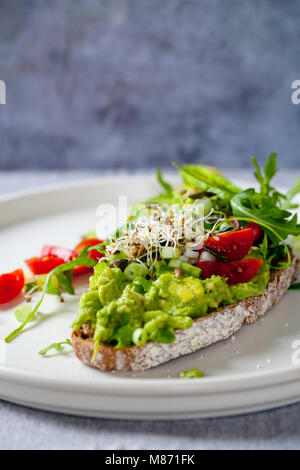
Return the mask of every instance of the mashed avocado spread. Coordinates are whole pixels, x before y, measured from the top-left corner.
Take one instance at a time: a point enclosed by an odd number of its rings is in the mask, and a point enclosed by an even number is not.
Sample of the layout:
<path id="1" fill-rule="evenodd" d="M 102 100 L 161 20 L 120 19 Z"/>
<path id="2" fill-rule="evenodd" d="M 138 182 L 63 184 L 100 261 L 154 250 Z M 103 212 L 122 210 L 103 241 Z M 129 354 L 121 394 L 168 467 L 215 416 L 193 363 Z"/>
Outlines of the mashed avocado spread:
<path id="1" fill-rule="evenodd" d="M 111 268 L 103 261 L 95 267 L 94 274 L 90 279 L 90 287 L 88 292 L 82 295 L 77 319 L 72 326 L 75 330 L 87 323 L 93 328 L 95 345 L 97 348 L 100 342 L 110 343 L 119 348 L 135 344 L 141 346 L 151 340 L 163 343 L 171 343 L 174 339 L 174 329 L 185 329 L 191 327 L 195 318 L 203 316 L 223 306 L 231 304 L 249 297 L 262 294 L 269 280 L 269 271 L 264 265 L 259 271 L 249 282 L 229 286 L 224 278 L 216 275 L 204 280 L 186 275 L 181 279 L 177 279 L 173 272 L 166 271 L 156 275 L 156 279 L 147 279 L 143 277 L 138 277 L 131 281 L 126 278 L 122 270 L 118 268 Z"/>

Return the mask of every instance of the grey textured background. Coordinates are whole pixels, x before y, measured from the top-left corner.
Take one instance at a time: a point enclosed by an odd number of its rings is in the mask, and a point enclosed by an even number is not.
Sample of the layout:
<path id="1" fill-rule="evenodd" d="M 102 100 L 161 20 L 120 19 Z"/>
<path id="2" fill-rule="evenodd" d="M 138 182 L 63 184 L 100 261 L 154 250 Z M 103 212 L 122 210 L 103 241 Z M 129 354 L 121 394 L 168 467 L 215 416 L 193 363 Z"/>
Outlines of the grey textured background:
<path id="1" fill-rule="evenodd" d="M 0 105 L 0 169 L 76 169 L 85 168 L 138 169 L 170 164 L 173 160 L 207 162 L 218 165 L 248 167 L 250 155 L 254 154 L 262 161 L 270 151 L 278 150 L 280 167 L 299 167 L 300 123 L 300 107 L 291 103 L 291 82 L 300 78 L 300 2 L 296 0 L 282 1 L 274 0 L 106 0 L 0 0 L 0 78 L 7 83 L 7 105 Z"/>
<path id="2" fill-rule="evenodd" d="M 300 429 L 299 425 L 300 405 L 290 406 L 271 411 L 233 417 L 197 420 L 173 421 L 129 421 L 83 418 L 39 411 L 10 404 L 0 400 L 0 449 L 7 450 L 103 450 L 124 450 L 163 449 L 176 451 L 180 449 L 185 450 L 231 450 L 300 450 Z"/>

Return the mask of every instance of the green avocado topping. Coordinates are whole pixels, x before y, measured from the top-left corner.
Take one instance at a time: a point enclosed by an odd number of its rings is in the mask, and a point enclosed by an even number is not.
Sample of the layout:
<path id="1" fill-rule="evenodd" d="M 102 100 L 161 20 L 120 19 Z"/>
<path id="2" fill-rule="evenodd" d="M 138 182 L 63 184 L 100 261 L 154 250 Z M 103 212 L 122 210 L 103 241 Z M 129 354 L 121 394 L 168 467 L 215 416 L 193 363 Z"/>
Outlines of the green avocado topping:
<path id="1" fill-rule="evenodd" d="M 231 304 L 249 297 L 262 294 L 269 280 L 269 271 L 265 266 L 248 282 L 229 286 L 224 278 L 216 276 L 203 280 L 188 276 L 179 279 L 171 272 L 164 272 L 155 279 L 149 280 L 139 276 L 130 282 L 120 268 L 109 268 L 105 262 L 98 264 L 93 275 L 90 280 L 89 292 L 82 294 L 78 316 L 72 327 L 78 330 L 84 323 L 89 323 L 94 331 L 94 339 L 96 347 L 102 342 L 114 344 L 117 349 L 135 344 L 140 346 L 151 340 L 162 343 L 168 343 L 174 341 L 174 329 L 185 329 L 191 327 L 194 319 L 208 314 L 223 306 Z"/>

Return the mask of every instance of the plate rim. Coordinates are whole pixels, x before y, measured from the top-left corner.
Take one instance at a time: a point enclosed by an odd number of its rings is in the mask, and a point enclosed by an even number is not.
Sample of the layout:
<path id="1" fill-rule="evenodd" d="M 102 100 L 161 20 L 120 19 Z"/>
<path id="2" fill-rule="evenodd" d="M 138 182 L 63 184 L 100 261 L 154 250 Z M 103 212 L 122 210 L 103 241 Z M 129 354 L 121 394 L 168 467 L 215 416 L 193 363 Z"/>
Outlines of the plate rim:
<path id="1" fill-rule="evenodd" d="M 223 376 L 213 377 L 204 377 L 199 380 L 185 381 L 179 378 L 147 378 L 143 377 L 139 378 L 122 376 L 113 377 L 114 372 L 108 372 L 112 376 L 111 381 L 88 384 L 82 383 L 78 380 L 70 380 L 66 383 L 61 379 L 25 370 L 21 370 L 15 367 L 0 365 L 0 379 L 5 378 L 10 381 L 21 384 L 34 385 L 45 389 L 62 390 L 60 391 L 72 390 L 73 392 L 96 393 L 102 391 L 108 393 L 113 392 L 115 396 L 136 394 L 141 395 L 191 395 L 197 394 L 202 395 L 212 392 L 217 394 L 241 391 L 261 389 L 278 385 L 290 383 L 300 382 L 300 366 L 293 365 L 288 368 L 283 367 L 276 370 L 227 375 L 225 380 Z M 96 371 L 94 373 L 107 374 L 107 372 L 103 372 Z M 118 389 L 118 385 L 122 383 L 122 389 Z M 172 381 L 172 390 L 168 387 Z"/>

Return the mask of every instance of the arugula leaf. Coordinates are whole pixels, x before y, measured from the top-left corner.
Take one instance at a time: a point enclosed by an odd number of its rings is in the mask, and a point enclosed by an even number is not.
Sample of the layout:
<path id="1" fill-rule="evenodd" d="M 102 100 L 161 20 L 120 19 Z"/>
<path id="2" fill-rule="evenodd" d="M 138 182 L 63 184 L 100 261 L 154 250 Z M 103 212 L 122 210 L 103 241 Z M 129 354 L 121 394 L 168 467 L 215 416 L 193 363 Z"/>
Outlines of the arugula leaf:
<path id="1" fill-rule="evenodd" d="M 267 261 L 268 255 L 268 237 L 266 233 L 267 232 L 264 232 L 264 236 L 261 244 L 260 245 L 261 252 L 263 257 L 264 261 Z"/>
<path id="2" fill-rule="evenodd" d="M 60 342 L 54 343 L 46 347 L 40 351 L 39 350 L 39 355 L 44 356 L 46 355 L 49 350 L 54 349 L 58 350 L 59 351 L 63 351 L 64 349 L 63 345 L 67 344 L 68 345 L 72 346 L 72 344 L 70 340 L 68 339 L 65 340 Z"/>
<path id="3" fill-rule="evenodd" d="M 269 156 L 269 157 L 265 165 L 264 166 L 265 174 L 265 178 L 268 184 L 278 171 L 277 166 L 277 154 L 274 152 L 272 152 Z"/>
<path id="4" fill-rule="evenodd" d="M 300 178 L 299 176 L 294 186 L 289 190 L 285 196 L 285 200 L 283 201 L 282 206 L 283 209 L 296 208 L 300 205 L 296 204 L 292 204 L 292 200 L 299 192 L 300 194 Z"/>
<path id="5" fill-rule="evenodd" d="M 264 167 L 264 176 L 260 169 L 256 159 L 252 155 L 251 160 L 255 169 L 254 175 L 260 184 L 260 193 L 265 196 L 271 195 L 269 193 L 275 189 L 270 186 L 270 182 L 275 175 L 278 171 L 277 166 L 277 154 L 274 152 L 272 152 L 269 157 Z"/>
<path id="6" fill-rule="evenodd" d="M 76 294 L 72 285 L 72 278 L 73 270 L 69 270 L 71 271 L 66 271 L 66 273 L 62 272 L 57 272 L 56 274 L 59 284 L 63 290 L 72 295 Z M 71 276 L 68 274 L 71 273 Z M 48 292 L 49 294 L 49 290 L 48 288 Z"/>
<path id="7" fill-rule="evenodd" d="M 175 191 L 169 183 L 165 181 L 162 175 L 161 169 L 157 169 L 156 172 L 157 179 L 159 183 L 163 188 L 164 192 L 159 194 L 159 195 L 150 198 L 145 201 L 145 204 L 158 203 L 172 204 L 180 202 L 182 202 L 182 196 L 179 192 Z"/>
<path id="8" fill-rule="evenodd" d="M 242 217 L 255 222 L 262 226 L 266 230 L 269 237 L 274 244 L 278 243 L 281 240 L 285 240 L 290 235 L 300 235 L 300 226 L 297 222 L 297 215 L 295 214 L 292 216 L 291 212 L 279 208 L 274 204 L 270 198 L 261 196 L 259 197 L 253 188 L 250 188 L 234 196 L 231 201 L 231 206 L 234 217 Z"/>
<path id="9" fill-rule="evenodd" d="M 39 308 L 50 286 L 53 273 L 57 276 L 57 274 L 73 270 L 74 267 L 84 265 L 84 266 L 93 267 L 98 262 L 87 256 L 88 250 L 84 249 L 79 256 L 72 261 L 63 264 L 58 266 L 48 273 L 42 292 L 40 299 L 33 310 L 29 312 L 27 316 L 19 327 L 13 331 L 5 338 L 5 342 L 8 343 L 21 333 L 25 326 L 33 319 Z"/>
<path id="10" fill-rule="evenodd" d="M 87 251 L 89 252 L 94 250 L 98 250 L 100 253 L 105 254 L 105 242 L 103 242 L 97 245 L 92 246 L 88 245 L 87 247 Z M 109 243 L 109 240 L 106 242 Z"/>
<path id="11" fill-rule="evenodd" d="M 55 295 L 61 297 L 61 293 L 62 294 L 59 288 L 54 286 L 50 286 L 47 291 L 47 294 Z"/>
<path id="12" fill-rule="evenodd" d="M 233 196 L 242 190 L 229 181 L 224 177 L 211 169 L 204 166 L 186 165 L 183 167 L 174 162 L 174 166 L 178 168 L 184 181 L 188 186 L 197 187 L 206 192 L 210 192 L 217 195 L 222 199 L 229 201 Z"/>
<path id="13" fill-rule="evenodd" d="M 161 169 L 158 168 L 156 171 L 157 181 L 158 179 L 158 181 L 167 193 L 173 193 L 173 189 L 171 185 L 163 179 L 163 178 L 162 174 Z"/>
<path id="14" fill-rule="evenodd" d="M 288 200 L 292 200 L 293 197 L 300 192 L 300 178 L 299 176 L 294 186 L 287 192 L 286 196 Z"/>
<path id="15" fill-rule="evenodd" d="M 170 183 L 169 183 L 163 178 L 161 170 L 158 168 L 156 171 L 157 180 L 162 187 L 164 191 L 156 196 L 148 198 L 147 200 L 142 203 L 132 204 L 130 211 L 130 221 L 129 223 L 133 223 L 139 216 L 142 210 L 144 210 L 146 206 L 153 204 L 166 204 L 170 205 L 175 204 L 183 204 L 183 196 L 178 191 L 174 190 Z M 128 229 L 128 224 L 127 222 L 124 226 L 119 228 L 114 235 L 113 238 L 118 238 L 122 233 Z"/>
<path id="16" fill-rule="evenodd" d="M 252 162 L 256 171 L 255 170 L 254 175 L 258 182 L 262 185 L 264 180 L 263 176 L 262 175 L 260 168 L 256 159 L 253 155 L 251 158 L 251 160 Z"/>

